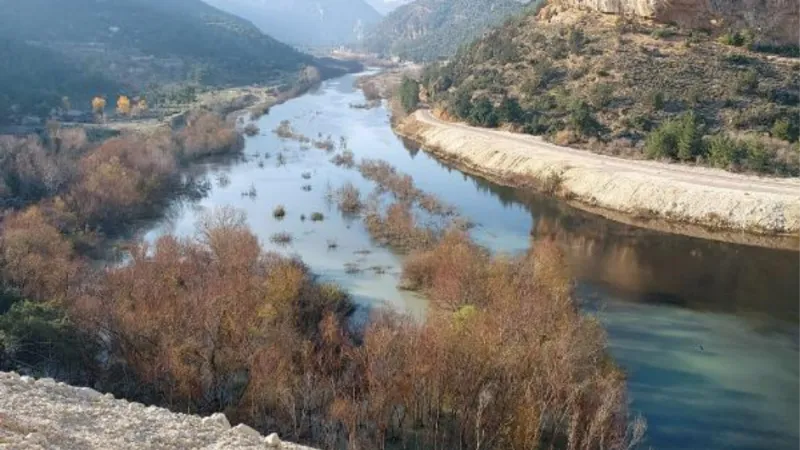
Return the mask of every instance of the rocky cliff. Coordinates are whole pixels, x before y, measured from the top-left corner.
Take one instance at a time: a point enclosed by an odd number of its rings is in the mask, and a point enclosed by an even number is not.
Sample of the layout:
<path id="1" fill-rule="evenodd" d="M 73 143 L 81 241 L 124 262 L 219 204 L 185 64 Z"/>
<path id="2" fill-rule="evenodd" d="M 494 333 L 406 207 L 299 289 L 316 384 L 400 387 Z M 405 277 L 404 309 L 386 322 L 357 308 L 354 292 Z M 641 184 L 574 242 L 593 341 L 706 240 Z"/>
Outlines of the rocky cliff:
<path id="1" fill-rule="evenodd" d="M 629 14 L 653 19 L 660 22 L 677 24 L 681 27 L 716 30 L 732 30 L 751 29 L 760 40 L 771 43 L 797 45 L 800 40 L 800 2 L 796 0 L 556 0 L 554 4 L 585 8 L 613 14 Z"/>
<path id="2" fill-rule="evenodd" d="M 77 388 L 49 379 L 36 380 L 13 373 L 0 372 L 0 449 L 28 450 L 51 449 L 115 450 L 154 449 L 257 450 L 314 450 L 309 448 L 283 442 L 274 434 L 265 438 L 251 428 L 241 424 L 233 428 L 223 414 L 215 414 L 207 418 L 171 412 L 165 409 L 115 399 L 109 393 L 105 395 L 88 388 Z"/>

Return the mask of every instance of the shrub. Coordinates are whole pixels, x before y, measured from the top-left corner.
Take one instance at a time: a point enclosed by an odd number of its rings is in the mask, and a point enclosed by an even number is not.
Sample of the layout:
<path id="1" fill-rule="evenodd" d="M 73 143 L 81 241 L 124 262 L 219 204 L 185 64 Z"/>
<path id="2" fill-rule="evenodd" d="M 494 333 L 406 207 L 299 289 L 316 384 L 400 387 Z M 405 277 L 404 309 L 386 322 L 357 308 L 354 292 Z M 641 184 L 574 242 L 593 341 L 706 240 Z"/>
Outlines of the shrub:
<path id="1" fill-rule="evenodd" d="M 65 315 L 64 311 L 51 304 L 35 303 L 28 300 L 14 303 L 9 310 L 0 316 L 0 370 L 23 371 L 37 377 L 50 377 L 78 384 L 90 383 L 90 375 L 96 368 L 95 358 L 98 347 L 89 335 L 82 331 Z"/>
<path id="2" fill-rule="evenodd" d="M 682 114 L 678 117 L 665 120 L 657 129 L 648 134 L 645 145 L 645 153 L 650 158 L 661 158 L 678 159 L 686 161 L 694 157 L 703 155 L 705 151 L 702 140 L 702 127 L 695 112 L 691 111 Z"/>
<path id="3" fill-rule="evenodd" d="M 293 241 L 293 237 L 290 233 L 286 232 L 279 232 L 274 234 L 270 238 L 270 242 L 280 245 L 288 245 Z"/>
<path id="4" fill-rule="evenodd" d="M 418 82 L 408 77 L 403 77 L 403 79 L 398 92 L 401 106 L 406 113 L 409 113 L 417 109 L 419 101 L 419 95 L 420 91 Z"/>
<path id="5" fill-rule="evenodd" d="M 482 97 L 475 104 L 470 113 L 469 118 L 469 124 L 492 128 L 498 126 L 499 119 L 492 103 L 488 98 Z"/>
<path id="6" fill-rule="evenodd" d="M 187 125 L 177 136 L 183 147 L 182 156 L 188 159 L 223 153 L 240 151 L 243 147 L 242 138 L 232 125 L 228 124 L 216 114 L 208 112 L 193 113 L 187 120 Z"/>
<path id="7" fill-rule="evenodd" d="M 716 167 L 726 169 L 730 169 L 739 165 L 740 161 L 744 156 L 742 150 L 736 141 L 726 135 L 719 133 L 708 138 L 708 159 L 710 163 Z"/>
<path id="8" fill-rule="evenodd" d="M 463 89 L 458 89 L 451 98 L 450 109 L 449 107 L 450 112 L 460 119 L 465 120 L 470 119 L 473 106 L 472 103 L 471 93 Z"/>
<path id="9" fill-rule="evenodd" d="M 274 208 L 273 213 L 272 213 L 274 218 L 279 219 L 283 219 L 286 215 L 286 210 L 284 206 L 283 205 L 279 205 Z"/>
<path id="10" fill-rule="evenodd" d="M 783 118 L 775 121 L 771 129 L 771 135 L 776 138 L 789 142 L 795 142 L 798 138 L 798 132 L 799 132 L 797 124 L 785 118 Z"/>
<path id="11" fill-rule="evenodd" d="M 244 129 L 244 133 L 248 136 L 252 137 L 257 135 L 261 132 L 260 131 L 259 127 L 253 123 L 249 123 Z"/>
<path id="12" fill-rule="evenodd" d="M 572 104 L 569 109 L 569 124 L 572 130 L 574 130 L 579 136 L 587 136 L 596 135 L 600 130 L 602 128 L 600 124 L 595 118 L 588 105 L 581 101 L 577 101 Z"/>
<path id="13" fill-rule="evenodd" d="M 500 122 L 507 123 L 519 124 L 524 122 L 525 114 L 518 101 L 516 98 L 508 97 L 504 97 L 496 111 L 496 112 Z"/>
<path id="14" fill-rule="evenodd" d="M 659 111 L 663 109 L 665 102 L 664 93 L 661 91 L 656 91 L 651 93 L 649 97 L 649 104 L 652 111 Z"/>
<path id="15" fill-rule="evenodd" d="M 700 128 L 699 120 L 693 111 L 683 114 L 680 118 L 680 130 L 677 139 L 677 158 L 683 161 L 687 161 L 703 154 L 702 132 Z"/>
<path id="16" fill-rule="evenodd" d="M 609 84 L 603 83 L 593 85 L 590 91 L 589 95 L 591 104 L 596 108 L 601 109 L 605 107 L 610 103 L 613 98 L 613 87 Z"/>
<path id="17" fill-rule="evenodd" d="M 360 191 L 352 183 L 348 182 L 338 189 L 335 194 L 340 211 L 351 214 L 359 212 L 363 205 L 360 198 Z"/>
<path id="18" fill-rule="evenodd" d="M 345 150 L 340 154 L 335 155 L 330 161 L 337 166 L 343 166 L 349 169 L 355 166 L 355 158 L 354 153 L 350 150 Z"/>
<path id="19" fill-rule="evenodd" d="M 758 73 L 754 70 L 750 69 L 741 73 L 737 76 L 736 83 L 736 92 L 740 94 L 748 94 L 752 93 L 757 89 L 758 85 Z"/>
<path id="20" fill-rule="evenodd" d="M 318 212 L 313 212 L 310 217 L 310 220 L 314 222 L 324 221 L 324 216 L 322 213 Z"/>

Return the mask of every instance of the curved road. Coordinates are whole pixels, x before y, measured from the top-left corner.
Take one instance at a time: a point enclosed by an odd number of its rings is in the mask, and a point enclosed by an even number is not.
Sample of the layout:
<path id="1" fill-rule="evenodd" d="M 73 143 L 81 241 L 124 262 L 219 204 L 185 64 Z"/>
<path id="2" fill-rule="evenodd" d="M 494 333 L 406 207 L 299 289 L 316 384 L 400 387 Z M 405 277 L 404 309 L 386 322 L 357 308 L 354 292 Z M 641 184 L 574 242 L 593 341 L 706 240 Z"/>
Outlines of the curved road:
<path id="1" fill-rule="evenodd" d="M 468 134 L 476 134 L 492 140 L 502 140 L 515 145 L 514 151 L 527 157 L 535 156 L 543 160 L 559 161 L 574 167 L 585 167 L 620 173 L 627 172 L 667 179 L 676 182 L 747 192 L 760 192 L 790 196 L 800 199 L 800 178 L 770 178 L 732 173 L 724 170 L 651 161 L 624 159 L 548 143 L 539 137 L 497 130 L 479 128 L 460 123 L 447 122 L 437 118 L 428 110 L 420 110 L 415 113 L 419 121 L 435 126 L 461 130 Z"/>

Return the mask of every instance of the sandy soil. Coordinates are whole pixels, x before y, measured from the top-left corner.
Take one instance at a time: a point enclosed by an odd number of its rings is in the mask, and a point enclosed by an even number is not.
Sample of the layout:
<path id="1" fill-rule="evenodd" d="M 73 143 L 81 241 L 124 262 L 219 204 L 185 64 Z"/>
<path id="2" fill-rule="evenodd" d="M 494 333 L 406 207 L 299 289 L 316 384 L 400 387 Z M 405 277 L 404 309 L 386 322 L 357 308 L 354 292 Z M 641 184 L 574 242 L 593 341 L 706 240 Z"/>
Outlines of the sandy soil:
<path id="1" fill-rule="evenodd" d="M 722 170 L 650 161 L 628 160 L 550 144 L 538 137 L 472 127 L 462 123 L 445 122 L 437 118 L 428 110 L 420 110 L 397 124 L 398 133 L 415 140 L 437 155 L 455 162 L 467 170 L 489 177 L 504 184 L 514 185 L 525 184 L 524 180 L 538 180 L 540 187 L 544 180 L 558 180 L 556 193 L 574 205 L 625 221 L 679 233 L 766 246 L 796 248 L 800 229 L 800 178 L 769 178 L 730 173 Z"/>

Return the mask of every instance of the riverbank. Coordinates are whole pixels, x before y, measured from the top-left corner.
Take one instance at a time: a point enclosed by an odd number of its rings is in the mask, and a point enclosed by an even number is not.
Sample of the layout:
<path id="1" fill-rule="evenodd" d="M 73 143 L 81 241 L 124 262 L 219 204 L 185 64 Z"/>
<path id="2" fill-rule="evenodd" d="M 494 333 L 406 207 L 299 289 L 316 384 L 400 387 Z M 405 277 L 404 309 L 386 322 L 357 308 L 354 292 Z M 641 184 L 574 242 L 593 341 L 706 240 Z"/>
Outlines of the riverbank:
<path id="1" fill-rule="evenodd" d="M 720 170 L 649 161 L 626 160 L 550 144 L 537 137 L 496 130 L 482 129 L 440 120 L 427 110 L 421 110 L 395 123 L 395 133 L 418 143 L 426 150 L 468 172 L 482 176 L 507 186 L 533 188 L 560 197 L 573 206 L 625 223 L 668 232 L 715 240 L 775 248 L 797 249 L 800 229 L 800 179 L 772 179 L 731 173 Z"/>

